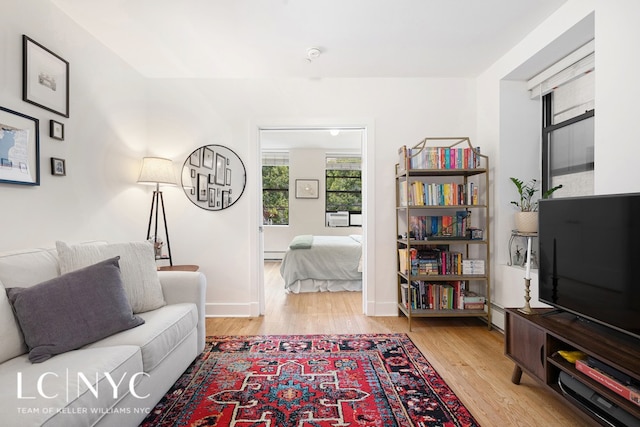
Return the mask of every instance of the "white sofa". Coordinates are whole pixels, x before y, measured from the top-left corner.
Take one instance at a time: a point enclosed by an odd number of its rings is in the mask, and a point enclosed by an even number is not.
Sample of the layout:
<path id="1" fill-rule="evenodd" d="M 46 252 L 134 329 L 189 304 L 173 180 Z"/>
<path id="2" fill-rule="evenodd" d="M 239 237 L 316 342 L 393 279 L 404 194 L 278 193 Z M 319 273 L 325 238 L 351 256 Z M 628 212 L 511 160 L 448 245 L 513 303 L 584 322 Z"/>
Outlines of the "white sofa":
<path id="1" fill-rule="evenodd" d="M 5 426 L 134 426 L 138 425 L 204 348 L 205 338 L 204 307 L 206 280 L 201 272 L 158 271 L 166 306 L 138 314 L 145 322 L 141 325 L 115 334 L 77 349 L 56 355 L 41 363 L 31 363 L 16 315 L 4 289 L 14 287 L 29 287 L 60 276 L 60 264 L 56 249 L 33 249 L 0 253 L 0 425 Z"/>

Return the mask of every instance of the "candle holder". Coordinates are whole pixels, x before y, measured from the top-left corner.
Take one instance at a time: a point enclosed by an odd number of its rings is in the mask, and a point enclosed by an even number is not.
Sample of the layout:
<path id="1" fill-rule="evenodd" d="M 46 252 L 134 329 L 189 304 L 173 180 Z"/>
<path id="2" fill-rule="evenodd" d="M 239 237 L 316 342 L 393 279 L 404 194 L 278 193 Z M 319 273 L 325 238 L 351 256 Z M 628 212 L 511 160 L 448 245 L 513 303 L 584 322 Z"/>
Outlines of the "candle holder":
<path id="1" fill-rule="evenodd" d="M 530 305 L 530 283 L 531 279 L 529 278 L 525 278 L 525 294 L 524 298 L 525 300 L 525 304 L 522 308 L 518 309 L 518 311 L 524 314 L 528 315 L 533 313 L 532 309 Z"/>

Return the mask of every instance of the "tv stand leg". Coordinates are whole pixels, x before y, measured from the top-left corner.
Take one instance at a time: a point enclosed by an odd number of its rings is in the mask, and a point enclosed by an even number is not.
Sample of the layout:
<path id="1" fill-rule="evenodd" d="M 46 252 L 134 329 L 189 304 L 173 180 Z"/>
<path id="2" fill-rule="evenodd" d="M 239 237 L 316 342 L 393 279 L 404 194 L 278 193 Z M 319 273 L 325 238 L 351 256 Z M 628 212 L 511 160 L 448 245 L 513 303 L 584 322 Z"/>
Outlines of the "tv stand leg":
<path id="1" fill-rule="evenodd" d="M 522 374 L 522 369 L 516 364 L 513 371 L 511 379 L 512 383 L 519 385 L 521 380 Z"/>

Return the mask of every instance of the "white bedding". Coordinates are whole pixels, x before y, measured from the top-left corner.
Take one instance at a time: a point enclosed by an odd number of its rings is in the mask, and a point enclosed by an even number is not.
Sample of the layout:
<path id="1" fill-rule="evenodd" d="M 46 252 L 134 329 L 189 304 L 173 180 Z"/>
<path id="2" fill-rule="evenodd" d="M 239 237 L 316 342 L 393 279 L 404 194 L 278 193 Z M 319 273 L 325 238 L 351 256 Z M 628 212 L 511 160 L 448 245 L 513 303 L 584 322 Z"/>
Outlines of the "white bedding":
<path id="1" fill-rule="evenodd" d="M 349 236 L 313 236 L 311 248 L 287 249 L 280 270 L 282 276 L 285 281 L 285 289 L 289 292 L 298 293 L 302 292 L 343 291 L 362 291 L 362 247 L 360 235 L 351 235 Z"/>

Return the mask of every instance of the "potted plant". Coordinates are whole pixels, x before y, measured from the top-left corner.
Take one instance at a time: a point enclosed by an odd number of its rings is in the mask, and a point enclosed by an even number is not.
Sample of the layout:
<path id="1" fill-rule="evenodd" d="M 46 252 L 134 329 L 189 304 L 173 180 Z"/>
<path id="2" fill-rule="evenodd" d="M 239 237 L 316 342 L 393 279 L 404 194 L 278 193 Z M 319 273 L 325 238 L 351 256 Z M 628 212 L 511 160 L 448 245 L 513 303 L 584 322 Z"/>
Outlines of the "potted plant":
<path id="1" fill-rule="evenodd" d="M 510 203 L 518 207 L 520 211 L 515 214 L 516 231 L 526 233 L 538 232 L 538 219 L 537 212 L 539 199 L 533 200 L 534 195 L 539 191 L 538 182 L 535 178 L 526 183 L 518 178 L 511 177 L 510 179 L 516 187 L 520 197 L 519 201 L 511 201 Z M 555 191 L 563 187 L 561 184 L 545 191 L 540 198 L 543 199 L 547 198 Z"/>

